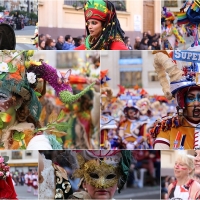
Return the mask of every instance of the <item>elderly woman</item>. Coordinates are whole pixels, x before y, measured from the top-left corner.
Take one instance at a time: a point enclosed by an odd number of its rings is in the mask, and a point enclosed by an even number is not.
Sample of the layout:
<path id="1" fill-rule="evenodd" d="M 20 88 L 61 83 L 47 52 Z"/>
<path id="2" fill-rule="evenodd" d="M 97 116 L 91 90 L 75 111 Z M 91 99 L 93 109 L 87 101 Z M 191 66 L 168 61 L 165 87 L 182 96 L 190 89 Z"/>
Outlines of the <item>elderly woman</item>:
<path id="1" fill-rule="evenodd" d="M 88 0 L 85 6 L 84 7 L 84 12 L 86 24 L 87 38 L 86 36 L 85 44 L 80 45 L 79 47 L 75 48 L 75 50 L 128 50 L 124 43 L 124 31 L 121 29 L 119 21 L 117 18 L 116 11 L 114 6 L 112 2 L 105 0 Z"/>
<path id="2" fill-rule="evenodd" d="M 44 158 L 40 157 L 40 167 L 39 172 L 40 176 L 39 179 L 40 185 L 39 198 L 46 199 L 56 198 L 61 193 L 62 187 L 61 188 L 63 181 L 65 184 L 66 191 L 64 194 L 65 198 L 72 199 L 112 199 L 116 190 L 120 191 L 126 182 L 129 170 L 131 159 L 131 152 L 127 150 L 80 150 L 76 152 L 67 151 L 63 157 L 63 158 L 67 159 L 75 170 L 72 177 L 80 178 L 80 184 L 84 190 L 79 192 L 74 192 L 72 195 L 72 190 L 69 181 L 65 182 L 65 180 L 68 180 L 67 174 L 65 170 L 59 166 L 54 164 L 50 161 Z M 63 178 L 56 179 L 55 176 L 61 177 Z M 54 184 L 57 180 L 58 184 Z M 62 194 L 59 198 L 63 198 Z"/>
<path id="3" fill-rule="evenodd" d="M 198 199 L 198 198 L 200 194 L 200 184 L 196 181 L 193 179 L 194 167 L 194 158 L 193 156 L 181 153 L 180 153 L 177 158 L 175 162 L 174 169 L 174 174 L 176 178 L 176 181 L 170 184 L 168 188 L 168 198 L 171 199 L 177 198 L 182 199 Z"/>

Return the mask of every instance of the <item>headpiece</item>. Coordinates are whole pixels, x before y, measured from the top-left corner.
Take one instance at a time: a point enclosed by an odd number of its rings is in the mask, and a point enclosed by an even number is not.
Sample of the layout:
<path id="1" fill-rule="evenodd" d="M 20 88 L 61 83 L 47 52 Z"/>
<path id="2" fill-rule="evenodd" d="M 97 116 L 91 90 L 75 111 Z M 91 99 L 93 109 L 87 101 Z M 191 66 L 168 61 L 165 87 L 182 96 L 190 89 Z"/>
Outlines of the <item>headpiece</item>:
<path id="1" fill-rule="evenodd" d="M 79 168 L 75 171 L 73 176 L 79 178 L 83 179 L 87 183 L 95 187 L 100 189 L 103 188 L 108 188 L 113 186 L 117 184 L 118 185 L 119 193 L 120 191 L 127 180 L 130 165 L 131 157 L 131 152 L 127 150 L 82 150 L 77 152 L 77 159 L 79 164 Z"/>
<path id="2" fill-rule="evenodd" d="M 36 62 L 30 59 L 31 55 L 32 57 L 34 53 L 33 49 L 28 51 L 0 51 L 0 58 L 3 60 L 0 63 L 0 87 L 1 87 L 19 95 L 23 98 L 23 101 L 27 101 L 29 108 L 30 114 L 37 122 L 41 112 L 41 106 L 37 96 L 41 95 L 34 91 L 37 89 L 37 79 L 41 78 L 49 83 L 53 87 L 56 92 L 57 96 L 60 98 L 63 103 L 71 103 L 75 101 L 91 88 L 92 84 L 78 94 L 74 95 L 72 93 L 72 89 L 69 83 L 65 81 L 61 80 L 60 82 L 58 73 L 56 69 L 44 62 Z"/>
<path id="3" fill-rule="evenodd" d="M 170 21 L 174 21 L 175 19 L 175 17 L 173 13 L 168 11 L 165 13 L 165 21 L 169 20 Z"/>
<path id="4" fill-rule="evenodd" d="M 193 87 L 195 86 L 199 88 L 200 79 L 199 74 L 198 64 L 193 62 L 191 65 L 182 67 L 182 70 L 178 68 L 177 64 L 166 54 L 162 52 L 160 52 L 155 55 L 154 62 L 155 71 L 157 72 L 158 76 L 158 78 L 162 87 L 164 93 L 167 99 L 171 101 L 172 97 L 176 97 L 178 102 L 178 105 L 182 107 L 184 106 L 184 95 L 186 91 L 185 89 L 192 86 Z M 174 53 L 179 55 L 184 52 L 184 55 L 189 54 L 193 55 L 193 53 L 197 56 L 200 54 L 196 52 L 183 51 L 183 52 L 179 51 L 175 51 Z M 168 75 L 170 80 L 168 81 L 166 74 L 167 73 Z"/>
<path id="5" fill-rule="evenodd" d="M 101 21 L 106 21 L 107 13 L 108 15 L 109 11 L 107 7 L 106 2 L 103 0 L 88 0 L 85 6 L 84 5 L 85 18 L 86 22 L 90 19 L 95 19 Z"/>
<path id="6" fill-rule="evenodd" d="M 86 37 L 86 39 L 85 44 L 87 49 L 109 49 L 111 44 L 116 37 L 118 41 L 124 41 L 124 31 L 121 29 L 119 21 L 117 18 L 117 16 L 114 4 L 110 1 L 104 0 L 88 0 L 84 7 L 85 21 L 87 22 L 90 19 L 95 19 L 104 22 L 101 36 L 93 43 L 89 40 L 91 40 L 86 22 L 86 27 L 88 37 Z"/>

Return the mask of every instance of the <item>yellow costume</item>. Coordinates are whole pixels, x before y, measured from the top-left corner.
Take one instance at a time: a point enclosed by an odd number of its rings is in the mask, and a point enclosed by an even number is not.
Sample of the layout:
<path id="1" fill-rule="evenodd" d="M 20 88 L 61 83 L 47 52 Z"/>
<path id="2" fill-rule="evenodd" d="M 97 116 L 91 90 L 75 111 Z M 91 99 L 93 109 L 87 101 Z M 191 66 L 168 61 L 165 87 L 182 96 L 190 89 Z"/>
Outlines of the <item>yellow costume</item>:
<path id="1" fill-rule="evenodd" d="M 171 127 L 171 129 L 166 131 L 161 130 L 158 134 L 154 143 L 155 147 L 155 149 L 166 149 L 167 145 L 169 149 L 175 149 L 179 148 L 183 149 L 193 149 L 196 147 L 194 146 L 198 144 L 198 135 L 200 132 L 200 130 L 195 128 L 196 126 L 196 125 L 189 122 L 184 118 L 183 119 L 182 124 L 178 127 Z M 184 145 L 185 146 L 181 147 L 181 137 L 179 137 L 178 141 L 177 138 L 176 140 L 178 133 L 181 136 L 186 135 L 185 138 Z M 177 148 L 173 148 L 175 147 L 175 141 L 177 141 L 177 145 L 176 143 Z"/>

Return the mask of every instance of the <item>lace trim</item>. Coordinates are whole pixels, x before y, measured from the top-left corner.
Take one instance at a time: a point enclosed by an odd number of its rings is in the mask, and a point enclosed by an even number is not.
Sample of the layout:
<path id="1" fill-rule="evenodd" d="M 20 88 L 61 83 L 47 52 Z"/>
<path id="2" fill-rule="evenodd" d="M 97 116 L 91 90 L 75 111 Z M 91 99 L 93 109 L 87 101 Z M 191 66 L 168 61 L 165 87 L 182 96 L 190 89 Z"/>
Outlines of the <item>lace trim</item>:
<path id="1" fill-rule="evenodd" d="M 54 169 L 52 165 L 52 161 L 51 160 L 47 160 L 44 155 L 42 155 L 43 159 L 44 167 L 43 172 L 42 170 L 41 174 L 43 177 L 43 181 L 39 186 L 39 199 L 54 199 L 55 197 L 55 178 Z"/>

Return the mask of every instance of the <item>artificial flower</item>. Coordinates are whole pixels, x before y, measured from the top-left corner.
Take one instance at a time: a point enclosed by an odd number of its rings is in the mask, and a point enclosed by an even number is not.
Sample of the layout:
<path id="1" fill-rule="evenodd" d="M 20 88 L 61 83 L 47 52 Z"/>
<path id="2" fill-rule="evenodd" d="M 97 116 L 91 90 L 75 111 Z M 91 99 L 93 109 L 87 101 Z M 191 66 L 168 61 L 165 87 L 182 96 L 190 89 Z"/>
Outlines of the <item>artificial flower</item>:
<path id="1" fill-rule="evenodd" d="M 0 74 L 2 74 L 2 72 L 8 72 L 9 68 L 8 69 L 8 64 L 4 62 L 1 62 L 0 65 Z"/>
<path id="2" fill-rule="evenodd" d="M 27 71 L 27 76 L 28 82 L 32 84 L 36 82 L 36 77 L 35 73 L 31 72 L 28 73 Z"/>
<path id="3" fill-rule="evenodd" d="M 2 157 L 0 157 L 0 163 L 3 163 L 4 162 L 4 158 Z"/>

